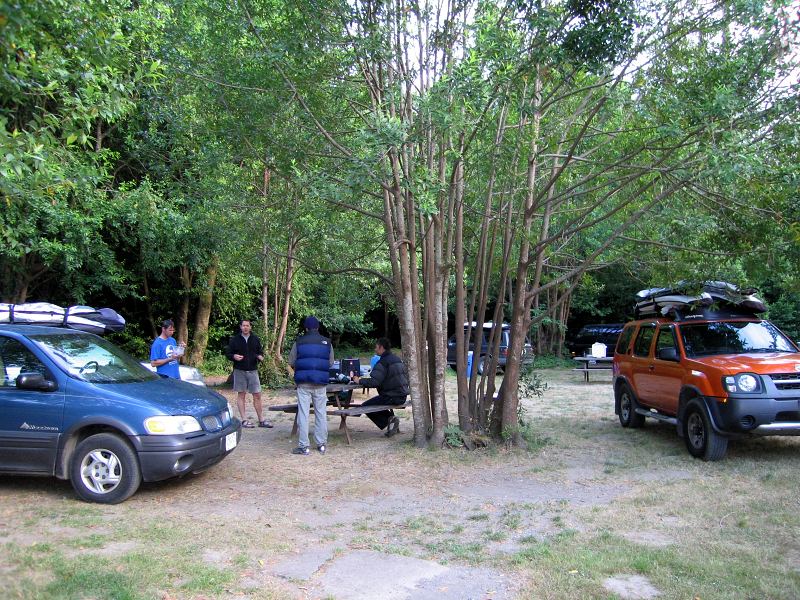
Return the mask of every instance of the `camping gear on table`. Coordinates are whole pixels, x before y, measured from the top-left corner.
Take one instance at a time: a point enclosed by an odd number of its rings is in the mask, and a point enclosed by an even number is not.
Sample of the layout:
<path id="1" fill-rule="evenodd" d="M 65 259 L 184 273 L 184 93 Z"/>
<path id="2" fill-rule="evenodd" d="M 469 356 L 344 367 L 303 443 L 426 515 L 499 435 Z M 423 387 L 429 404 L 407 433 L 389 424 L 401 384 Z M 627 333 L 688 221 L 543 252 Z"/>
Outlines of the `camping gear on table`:
<path id="1" fill-rule="evenodd" d="M 111 308 L 101 308 L 97 309 L 88 306 L 78 305 L 65 308 L 54 304 L 43 302 L 34 302 L 21 304 L 8 304 L 0 303 L 0 323 L 41 325 L 70 328 L 97 334 L 122 331 L 126 323 L 124 318 Z"/>
<path id="2" fill-rule="evenodd" d="M 644 289 L 636 294 L 637 301 L 634 310 L 636 318 L 647 316 L 666 316 L 675 311 L 685 313 L 716 306 L 737 310 L 746 313 L 758 313 L 765 312 L 767 308 L 763 301 L 755 295 L 758 291 L 754 288 L 740 289 L 737 285 L 721 281 L 708 281 L 698 284 L 680 280 L 675 286 Z"/>

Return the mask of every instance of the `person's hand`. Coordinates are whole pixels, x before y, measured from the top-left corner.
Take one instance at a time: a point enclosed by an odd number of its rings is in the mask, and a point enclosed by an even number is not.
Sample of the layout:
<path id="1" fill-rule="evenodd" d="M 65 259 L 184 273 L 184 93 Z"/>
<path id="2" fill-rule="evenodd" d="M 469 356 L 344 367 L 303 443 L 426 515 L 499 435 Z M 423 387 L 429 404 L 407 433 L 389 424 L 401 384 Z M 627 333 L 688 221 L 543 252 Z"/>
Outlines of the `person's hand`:
<path id="1" fill-rule="evenodd" d="M 263 355 L 257 355 L 257 360 L 261 361 L 265 360 L 264 359 Z"/>
<path id="2" fill-rule="evenodd" d="M 351 371 L 351 379 L 354 383 L 358 384 L 360 380 L 360 376 L 354 375 L 353 376 Z"/>
<path id="3" fill-rule="evenodd" d="M 240 361 L 244 359 L 244 356 L 240 354 L 235 354 L 234 353 L 233 358 L 236 361 Z"/>

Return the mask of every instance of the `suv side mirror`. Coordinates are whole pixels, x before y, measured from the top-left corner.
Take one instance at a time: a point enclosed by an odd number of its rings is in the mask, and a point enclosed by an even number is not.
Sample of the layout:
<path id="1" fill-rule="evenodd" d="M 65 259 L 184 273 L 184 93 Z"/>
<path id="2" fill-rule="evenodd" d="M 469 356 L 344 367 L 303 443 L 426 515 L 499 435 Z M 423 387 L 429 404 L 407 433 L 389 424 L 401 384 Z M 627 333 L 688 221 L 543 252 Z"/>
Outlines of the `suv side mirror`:
<path id="1" fill-rule="evenodd" d="M 40 373 L 22 373 L 17 377 L 16 382 L 17 388 L 27 390 L 51 392 L 56 390 L 58 386 L 56 382 L 47 379 Z"/>
<path id="2" fill-rule="evenodd" d="M 658 350 L 657 357 L 659 359 L 668 361 L 679 362 L 680 358 L 677 351 L 675 347 L 666 347 Z"/>

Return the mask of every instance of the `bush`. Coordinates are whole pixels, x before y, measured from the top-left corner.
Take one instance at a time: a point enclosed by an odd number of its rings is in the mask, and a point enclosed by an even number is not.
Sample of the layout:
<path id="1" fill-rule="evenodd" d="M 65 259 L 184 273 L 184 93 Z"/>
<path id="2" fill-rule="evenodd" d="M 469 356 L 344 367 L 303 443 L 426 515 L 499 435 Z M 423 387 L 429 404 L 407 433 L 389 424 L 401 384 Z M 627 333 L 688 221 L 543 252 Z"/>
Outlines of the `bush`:
<path id="1" fill-rule="evenodd" d="M 228 375 L 232 370 L 232 363 L 223 353 L 207 350 L 205 354 L 203 362 L 201 366 L 201 372 L 207 376 L 215 376 Z"/>
<path id="2" fill-rule="evenodd" d="M 572 368 L 575 366 L 572 359 L 554 355 L 543 355 L 535 357 L 534 363 L 537 369 L 568 368 Z"/>

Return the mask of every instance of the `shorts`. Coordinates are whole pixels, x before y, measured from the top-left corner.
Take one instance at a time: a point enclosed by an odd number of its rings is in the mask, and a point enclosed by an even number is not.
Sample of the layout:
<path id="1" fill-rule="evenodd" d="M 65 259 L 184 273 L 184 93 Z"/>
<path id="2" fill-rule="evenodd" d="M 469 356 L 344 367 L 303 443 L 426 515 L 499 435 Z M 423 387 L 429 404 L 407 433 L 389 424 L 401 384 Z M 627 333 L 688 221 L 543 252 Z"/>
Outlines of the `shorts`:
<path id="1" fill-rule="evenodd" d="M 233 391 L 239 392 L 261 393 L 261 388 L 258 373 L 256 370 L 246 371 L 235 369 L 233 371 Z"/>

